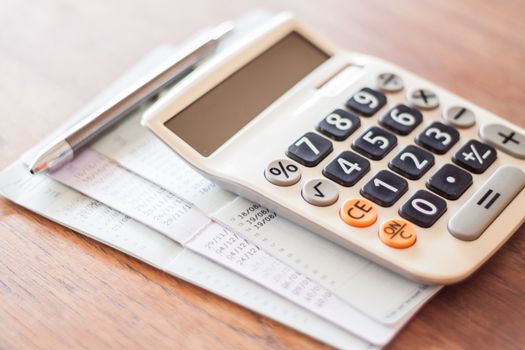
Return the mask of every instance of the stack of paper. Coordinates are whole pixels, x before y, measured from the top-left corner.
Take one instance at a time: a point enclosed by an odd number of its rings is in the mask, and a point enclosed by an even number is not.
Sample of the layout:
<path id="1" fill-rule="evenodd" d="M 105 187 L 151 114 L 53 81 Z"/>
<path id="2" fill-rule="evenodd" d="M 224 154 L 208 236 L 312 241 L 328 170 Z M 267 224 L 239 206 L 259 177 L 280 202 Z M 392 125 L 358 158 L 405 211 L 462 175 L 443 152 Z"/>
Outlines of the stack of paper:
<path id="1" fill-rule="evenodd" d="M 29 155 L 0 173 L 0 190 L 4 196 L 48 218 L 113 247 L 167 272 L 204 288 L 338 348 L 364 349 L 385 345 L 424 303 L 438 291 L 440 287 L 422 285 L 406 279 L 277 216 L 274 212 L 222 190 L 192 170 L 176 155 L 139 125 L 140 110 L 50 177 L 44 175 L 30 176 L 24 163 Z"/>

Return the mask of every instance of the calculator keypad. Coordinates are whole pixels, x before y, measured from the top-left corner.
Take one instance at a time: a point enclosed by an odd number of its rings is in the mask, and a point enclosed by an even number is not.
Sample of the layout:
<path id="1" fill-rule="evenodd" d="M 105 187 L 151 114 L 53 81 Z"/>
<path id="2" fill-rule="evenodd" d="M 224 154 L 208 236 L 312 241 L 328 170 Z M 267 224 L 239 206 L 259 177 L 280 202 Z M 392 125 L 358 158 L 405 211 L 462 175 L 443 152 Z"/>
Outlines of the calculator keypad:
<path id="1" fill-rule="evenodd" d="M 471 174 L 451 164 L 446 164 L 428 179 L 426 186 L 433 192 L 449 200 L 456 200 L 473 184 L 473 178 Z"/>
<path id="2" fill-rule="evenodd" d="M 328 115 L 319 123 L 318 128 L 319 131 L 326 136 L 337 141 L 343 141 L 349 137 L 356 130 L 360 127 L 361 123 L 359 118 L 353 114 L 341 109 L 337 109 Z"/>
<path id="3" fill-rule="evenodd" d="M 287 148 L 286 155 L 297 163 L 287 159 L 277 159 L 270 162 L 264 172 L 266 179 L 276 186 L 293 186 L 302 180 L 300 164 L 307 167 L 317 167 L 333 150 L 333 142 L 340 142 L 344 149 L 323 166 L 322 172 L 323 178 L 306 179 L 302 184 L 301 195 L 305 202 L 313 206 L 328 207 L 339 201 L 338 185 L 345 187 L 357 186 L 372 167 L 371 162 L 384 159 L 398 144 L 398 137 L 406 141 L 404 137 L 412 134 L 422 123 L 424 118 L 422 111 L 437 108 L 440 103 L 438 95 L 429 89 L 419 88 L 407 92 L 405 102 L 394 104 L 376 120 L 377 125 L 371 125 L 362 118 L 376 115 L 388 102 L 385 93 L 396 93 L 404 88 L 403 79 L 397 74 L 386 72 L 376 76 L 376 85 L 380 91 L 365 87 L 355 93 L 345 104 L 346 109 L 337 108 L 320 120 L 315 129 L 320 133 L 307 132 Z M 457 200 L 474 184 L 471 173 L 480 174 L 486 171 L 497 158 L 495 147 L 517 158 L 525 158 L 525 135 L 500 124 L 489 124 L 481 126 L 480 137 L 489 144 L 470 139 L 452 156 L 445 156 L 454 164 L 446 164 L 435 170 L 425 183 L 428 190 L 420 189 L 398 204 L 398 216 L 381 222 L 378 231 L 378 239 L 391 248 L 404 249 L 416 244 L 416 227 L 431 228 L 447 211 L 447 200 Z M 459 104 L 451 104 L 441 112 L 441 121 L 433 121 L 412 137 L 417 145 L 406 145 L 389 159 L 388 169 L 380 170 L 360 187 L 360 198 L 345 198 L 338 212 L 340 219 L 349 226 L 364 228 L 374 225 L 380 217 L 380 207 L 393 207 L 409 190 L 408 180 L 420 180 L 435 164 L 435 155 L 444 155 L 459 142 L 460 134 L 456 128 L 470 128 L 476 124 L 476 115 L 472 110 Z M 448 224 L 448 231 L 458 239 L 473 240 L 480 236 L 485 227 L 477 229 L 473 234 L 464 230 L 464 226 L 479 226 L 468 217 L 461 217 L 456 214 Z M 489 187 L 485 196 L 479 198 L 478 205 L 495 192 Z M 357 136 L 353 136 L 363 123 L 368 124 L 368 128 Z M 497 193 L 484 207 L 489 207 L 498 200 Z M 483 188 L 492 186 L 490 178 Z"/>
<path id="4" fill-rule="evenodd" d="M 435 153 L 440 154 L 444 154 L 449 150 L 456 144 L 460 137 L 459 132 L 455 129 L 442 123 L 438 122 L 434 122 L 420 133 L 416 138 L 416 143 L 421 146 Z"/>
<path id="5" fill-rule="evenodd" d="M 492 147 L 476 140 L 470 140 L 456 152 L 453 158 L 453 161 L 460 166 L 476 174 L 480 174 L 487 170 L 490 165 L 495 161 L 497 157 L 496 150 Z"/>
<path id="6" fill-rule="evenodd" d="M 343 186 L 348 187 L 355 185 L 370 169 L 370 162 L 364 158 L 350 151 L 343 151 L 323 169 L 323 175 L 335 182 Z"/>
<path id="7" fill-rule="evenodd" d="M 331 142 L 318 134 L 312 132 L 308 132 L 291 145 L 288 148 L 286 155 L 290 158 L 307 167 L 313 167 L 320 163 L 328 154 L 332 152 L 333 146 Z"/>
<path id="8" fill-rule="evenodd" d="M 399 176 L 387 170 L 381 170 L 369 181 L 365 184 L 361 190 L 361 195 L 366 198 L 384 207 L 390 207 L 406 193 L 408 189 L 408 182 Z"/>
<path id="9" fill-rule="evenodd" d="M 390 161 L 389 166 L 391 169 L 409 179 L 416 180 L 422 177 L 434 164 L 434 156 L 430 153 L 420 148 L 413 145 L 408 145 Z"/>
<path id="10" fill-rule="evenodd" d="M 387 100 L 385 95 L 381 92 L 365 87 L 356 93 L 346 102 L 346 106 L 350 109 L 364 116 L 369 117 L 373 115 L 385 105 Z"/>
<path id="11" fill-rule="evenodd" d="M 380 120 L 380 124 L 384 127 L 400 135 L 408 135 L 422 122 L 423 118 L 422 114 L 417 110 L 409 107 L 403 104 L 400 104 L 389 110 Z"/>
<path id="12" fill-rule="evenodd" d="M 352 143 L 352 148 L 356 151 L 370 159 L 379 160 L 385 157 L 397 144 L 397 138 L 389 132 L 379 127 L 373 126 L 368 129 Z"/>
<path id="13" fill-rule="evenodd" d="M 399 213 L 402 217 L 414 223 L 419 226 L 426 228 L 430 227 L 445 213 L 447 206 L 445 200 L 425 190 L 419 190 L 404 204 L 400 208 Z"/>

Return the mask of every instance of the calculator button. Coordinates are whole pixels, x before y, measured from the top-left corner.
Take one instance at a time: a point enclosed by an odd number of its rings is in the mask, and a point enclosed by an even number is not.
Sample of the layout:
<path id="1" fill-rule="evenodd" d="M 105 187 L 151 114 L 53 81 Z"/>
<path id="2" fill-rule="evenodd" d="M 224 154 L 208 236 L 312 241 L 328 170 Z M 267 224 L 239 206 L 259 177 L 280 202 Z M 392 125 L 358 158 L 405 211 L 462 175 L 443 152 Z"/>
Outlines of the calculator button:
<path id="1" fill-rule="evenodd" d="M 427 228 L 433 225 L 443 214 L 447 208 L 445 200 L 425 190 L 419 190 L 399 209 L 399 214 L 404 218 L 414 223 L 419 226 Z"/>
<path id="2" fill-rule="evenodd" d="M 301 172 L 296 164 L 286 159 L 279 159 L 273 161 L 269 163 L 265 170 L 264 174 L 266 179 L 271 183 L 275 185 L 282 186 L 290 186 L 296 184 L 300 180 L 301 176 Z"/>
<path id="3" fill-rule="evenodd" d="M 525 186 L 525 175 L 523 171 L 518 168 L 510 166 L 505 166 L 498 168 L 495 172 L 482 186 L 455 214 L 450 220 L 448 224 L 448 231 L 455 237 L 462 240 L 469 241 L 477 239 L 485 230 L 498 216 Z"/>
<path id="4" fill-rule="evenodd" d="M 386 96 L 382 93 L 378 91 L 365 87 L 356 93 L 346 102 L 346 106 L 350 109 L 365 116 L 371 116 L 374 114 L 386 104 Z"/>
<path id="5" fill-rule="evenodd" d="M 341 109 L 337 109 L 327 116 L 320 122 L 318 126 L 318 130 L 324 135 L 337 141 L 342 141 L 349 137 L 354 131 L 360 127 L 361 123 L 359 117 L 358 117 L 351 113 Z"/>
<path id="6" fill-rule="evenodd" d="M 459 149 L 453 157 L 454 162 L 464 168 L 474 173 L 481 174 L 495 161 L 497 157 L 496 150 L 492 147 L 476 140 L 471 140 Z"/>
<path id="7" fill-rule="evenodd" d="M 363 187 L 360 192 L 362 196 L 384 207 L 390 207 L 408 191 L 408 182 L 399 176 L 387 170 L 381 170 L 368 182 Z"/>
<path id="8" fill-rule="evenodd" d="M 288 157 L 307 167 L 313 167 L 320 163 L 333 149 L 332 143 L 323 137 L 313 132 L 308 132 L 288 147 L 286 154 Z"/>
<path id="9" fill-rule="evenodd" d="M 451 164 L 446 164 L 433 175 L 428 180 L 426 185 L 430 190 L 443 197 L 450 200 L 456 200 L 472 185 L 473 181 L 471 174 Z"/>
<path id="10" fill-rule="evenodd" d="M 430 153 L 420 148 L 413 145 L 408 145 L 390 161 L 389 166 L 391 169 L 409 179 L 416 180 L 422 177 L 434 164 L 434 156 Z"/>
<path id="11" fill-rule="evenodd" d="M 412 246 L 416 241 L 417 236 L 415 227 L 409 222 L 401 218 L 395 218 L 386 221 L 382 223 L 379 229 L 379 237 L 383 243 L 393 248 L 402 249 L 408 248 Z"/>
<path id="12" fill-rule="evenodd" d="M 453 126 L 460 128 L 467 128 L 473 126 L 476 122 L 476 118 L 474 112 L 467 108 L 462 106 L 452 106 L 443 111 L 443 115 L 442 116 L 446 123 Z"/>
<path id="13" fill-rule="evenodd" d="M 354 150 L 371 159 L 375 160 L 379 160 L 385 157 L 397 144 L 397 138 L 389 132 L 381 128 L 373 126 L 367 130 L 353 142 L 352 147 Z"/>
<path id="14" fill-rule="evenodd" d="M 370 169 L 370 162 L 364 158 L 350 151 L 343 151 L 323 169 L 323 175 L 341 185 L 347 187 L 355 185 Z"/>
<path id="15" fill-rule="evenodd" d="M 431 90 L 427 89 L 422 89 L 421 88 L 412 90 L 407 93 L 407 99 L 410 104 L 418 108 L 426 110 L 430 110 L 435 108 L 439 106 L 439 99 L 436 93 Z"/>
<path id="16" fill-rule="evenodd" d="M 373 203 L 366 199 L 362 198 L 356 198 L 345 201 L 340 210 L 340 216 L 343 221 L 347 224 L 356 227 L 367 227 L 372 225 L 376 222 L 377 218 L 377 212 Z"/>
<path id="17" fill-rule="evenodd" d="M 307 203 L 317 206 L 328 206 L 336 202 L 339 196 L 338 191 L 336 187 L 333 183 L 328 180 L 324 179 L 314 179 L 305 183 L 302 189 L 302 196 Z"/>
<path id="18" fill-rule="evenodd" d="M 434 122 L 429 126 L 422 131 L 416 138 L 416 143 L 421 146 L 435 153 L 439 154 L 443 154 L 447 152 L 458 141 L 460 136 L 458 131 L 451 127 L 439 122 Z"/>
<path id="19" fill-rule="evenodd" d="M 386 114 L 382 116 L 380 120 L 380 124 L 386 128 L 398 134 L 403 135 L 407 135 L 411 132 L 422 122 L 423 118 L 422 114 L 418 110 L 414 109 L 402 104 L 400 104 L 389 110 Z"/>
<path id="20" fill-rule="evenodd" d="M 377 87 L 382 90 L 388 92 L 396 92 L 402 90 L 404 86 L 404 83 L 402 79 L 399 75 L 392 73 L 386 72 L 378 75 L 377 80 Z"/>
<path id="21" fill-rule="evenodd" d="M 518 158 L 525 159 L 525 135 L 500 124 L 489 124 L 482 127 L 480 131 L 480 135 L 482 139 L 493 146 L 494 146 L 506 153 Z"/>

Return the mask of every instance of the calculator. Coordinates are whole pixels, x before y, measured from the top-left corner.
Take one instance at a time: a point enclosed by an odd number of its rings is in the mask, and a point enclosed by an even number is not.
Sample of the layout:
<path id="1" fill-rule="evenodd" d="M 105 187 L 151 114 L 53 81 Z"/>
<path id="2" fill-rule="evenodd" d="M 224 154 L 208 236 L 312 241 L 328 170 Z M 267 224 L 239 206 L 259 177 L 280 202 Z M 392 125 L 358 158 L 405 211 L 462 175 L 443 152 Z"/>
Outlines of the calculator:
<path id="1" fill-rule="evenodd" d="M 525 130 L 410 72 L 378 58 L 339 49 L 303 26 L 290 13 L 281 13 L 215 55 L 162 97 L 144 114 L 143 123 L 195 169 L 222 187 L 267 207 L 284 217 L 340 245 L 369 258 L 387 268 L 426 283 L 450 284 L 464 279 L 478 268 L 518 229 L 525 219 Z M 310 259 L 323 259 L 322 255 Z"/>

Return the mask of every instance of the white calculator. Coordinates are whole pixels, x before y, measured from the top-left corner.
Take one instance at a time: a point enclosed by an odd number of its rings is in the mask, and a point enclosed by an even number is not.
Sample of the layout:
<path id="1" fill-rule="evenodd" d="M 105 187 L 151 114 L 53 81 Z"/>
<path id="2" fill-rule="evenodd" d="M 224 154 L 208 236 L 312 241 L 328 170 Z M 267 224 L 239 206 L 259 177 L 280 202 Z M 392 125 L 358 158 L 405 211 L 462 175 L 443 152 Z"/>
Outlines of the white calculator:
<path id="1" fill-rule="evenodd" d="M 464 279 L 477 269 L 518 229 L 525 219 L 525 130 L 399 67 L 378 58 L 338 49 L 303 26 L 289 14 L 284 12 L 213 57 L 155 103 L 145 114 L 143 121 L 154 133 L 197 170 L 224 188 L 265 206 L 294 222 L 390 269 L 424 282 L 447 284 Z M 323 259 L 322 255 L 310 259 Z"/>

